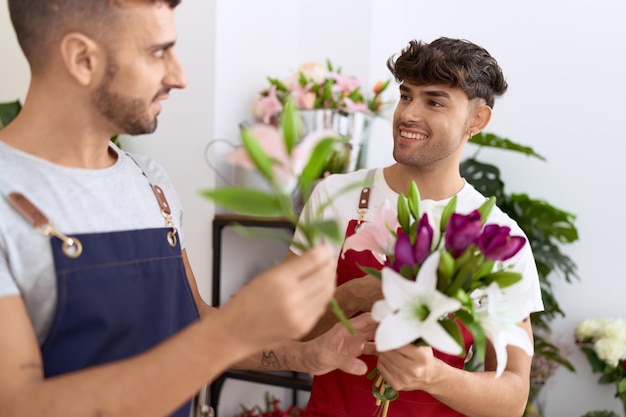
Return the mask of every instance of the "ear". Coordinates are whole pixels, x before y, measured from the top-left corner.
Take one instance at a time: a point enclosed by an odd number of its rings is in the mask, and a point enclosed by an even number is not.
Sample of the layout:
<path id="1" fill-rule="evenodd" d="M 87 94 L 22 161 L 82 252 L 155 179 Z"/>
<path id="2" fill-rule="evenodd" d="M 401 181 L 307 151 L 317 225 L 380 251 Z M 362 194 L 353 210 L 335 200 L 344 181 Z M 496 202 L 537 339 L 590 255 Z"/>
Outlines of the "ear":
<path id="1" fill-rule="evenodd" d="M 69 74 L 82 86 L 88 86 L 97 80 L 98 74 L 102 72 L 105 59 L 102 49 L 97 42 L 81 33 L 74 32 L 65 35 L 61 42 L 60 48 L 63 62 Z"/>
<path id="2" fill-rule="evenodd" d="M 474 135 L 480 132 L 486 127 L 490 120 L 492 113 L 492 109 L 486 104 L 482 100 L 477 103 L 471 111 L 467 126 L 467 130 L 466 134 L 469 136 Z"/>

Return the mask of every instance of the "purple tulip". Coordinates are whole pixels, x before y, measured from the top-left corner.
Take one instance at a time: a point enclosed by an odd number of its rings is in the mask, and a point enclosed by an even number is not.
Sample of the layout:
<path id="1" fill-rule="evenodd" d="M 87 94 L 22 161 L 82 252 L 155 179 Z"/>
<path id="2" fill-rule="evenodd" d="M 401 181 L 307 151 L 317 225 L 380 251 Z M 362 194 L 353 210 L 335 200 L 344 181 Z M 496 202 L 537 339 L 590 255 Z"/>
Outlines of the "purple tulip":
<path id="1" fill-rule="evenodd" d="M 504 261 L 514 256 L 524 246 L 526 239 L 521 236 L 510 236 L 511 229 L 506 226 L 500 226 L 495 224 L 491 224 L 485 226 L 482 234 L 476 240 L 475 244 L 483 253 L 487 259 L 495 261 Z"/>
<path id="2" fill-rule="evenodd" d="M 453 213 L 450 218 L 445 231 L 445 246 L 448 251 L 450 251 L 455 258 L 461 255 L 471 243 L 473 243 L 480 234 L 482 226 L 481 216 L 477 209 L 467 215 Z"/>
<path id="3" fill-rule="evenodd" d="M 415 261 L 421 265 L 430 254 L 431 252 L 431 247 L 433 236 L 433 230 L 431 226 L 428 221 L 427 213 L 424 213 L 419 222 L 417 228 L 417 232 L 416 241 L 414 247 L 414 253 Z"/>
<path id="4" fill-rule="evenodd" d="M 395 246 L 394 255 L 394 264 L 390 266 L 395 270 L 399 272 L 401 267 L 404 265 L 414 266 L 416 262 L 413 252 L 413 248 L 411 244 L 409 235 L 400 231 L 397 238 Z"/>

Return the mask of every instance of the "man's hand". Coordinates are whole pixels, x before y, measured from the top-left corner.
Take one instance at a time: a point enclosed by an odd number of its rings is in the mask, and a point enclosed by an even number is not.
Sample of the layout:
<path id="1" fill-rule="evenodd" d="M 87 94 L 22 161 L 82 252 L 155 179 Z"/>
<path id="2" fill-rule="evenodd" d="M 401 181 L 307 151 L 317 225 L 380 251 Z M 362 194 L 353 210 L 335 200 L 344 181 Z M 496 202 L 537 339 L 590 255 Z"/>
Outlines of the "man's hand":
<path id="1" fill-rule="evenodd" d="M 300 361 L 305 368 L 298 371 L 321 375 L 339 369 L 347 373 L 361 376 L 367 372 L 367 365 L 358 358 L 371 343 L 367 342 L 372 339 L 378 324 L 372 319 L 370 313 L 366 313 L 349 320 L 356 332 L 353 336 L 343 324 L 337 323 L 326 333 L 304 344 L 303 356 Z"/>
<path id="2" fill-rule="evenodd" d="M 401 391 L 423 389 L 433 382 L 437 376 L 442 362 L 434 356 L 432 348 L 428 346 L 422 346 L 408 345 L 398 349 L 386 352 L 379 353 L 377 367 L 389 385 L 397 391 Z"/>
<path id="3" fill-rule="evenodd" d="M 335 267 L 332 250 L 325 246 L 320 246 L 305 252 L 302 256 L 288 259 L 256 277 L 235 294 L 231 300 L 218 310 L 224 319 L 224 330 L 230 333 L 235 344 L 245 345 L 253 351 L 255 347 L 259 349 L 270 347 L 287 340 L 300 338 L 310 330 L 324 312 L 333 294 L 335 286 Z"/>
<path id="4" fill-rule="evenodd" d="M 382 293 L 381 280 L 371 275 L 367 275 L 360 278 L 353 279 L 337 287 L 335 294 L 337 302 L 344 313 L 348 317 L 352 317 L 360 312 L 370 312 L 374 302 L 384 298 Z M 338 320 L 335 314 L 329 308 L 314 328 L 303 340 L 311 340 L 323 334 L 331 328 Z"/>

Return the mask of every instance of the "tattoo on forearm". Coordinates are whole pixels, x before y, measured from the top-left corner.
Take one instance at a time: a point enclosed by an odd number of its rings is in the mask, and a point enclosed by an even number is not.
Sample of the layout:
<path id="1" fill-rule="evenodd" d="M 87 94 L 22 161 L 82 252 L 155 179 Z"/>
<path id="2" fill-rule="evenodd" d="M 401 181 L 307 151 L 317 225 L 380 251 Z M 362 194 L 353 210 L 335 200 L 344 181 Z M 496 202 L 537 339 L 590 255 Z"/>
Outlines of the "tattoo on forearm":
<path id="1" fill-rule="evenodd" d="M 261 363 L 262 367 L 269 368 L 280 369 L 280 363 L 278 358 L 274 351 L 263 351 L 261 359 Z"/>

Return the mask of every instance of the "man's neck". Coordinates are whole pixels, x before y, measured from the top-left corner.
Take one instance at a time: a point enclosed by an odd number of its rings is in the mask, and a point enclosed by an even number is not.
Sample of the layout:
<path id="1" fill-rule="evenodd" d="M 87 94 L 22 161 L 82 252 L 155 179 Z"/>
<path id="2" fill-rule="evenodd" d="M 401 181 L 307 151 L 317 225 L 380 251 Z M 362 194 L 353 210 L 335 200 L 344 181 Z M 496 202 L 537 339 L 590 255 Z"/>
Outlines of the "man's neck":
<path id="1" fill-rule="evenodd" d="M 411 181 L 414 181 L 418 187 L 421 199 L 429 199 L 437 201 L 446 199 L 451 197 L 458 193 L 463 187 L 465 183 L 459 172 L 458 166 L 456 170 L 424 169 L 420 167 L 413 167 L 396 163 L 388 167 L 384 168 L 384 178 L 390 188 L 397 193 L 406 195 L 408 191 Z"/>
<path id="2" fill-rule="evenodd" d="M 89 122 L 89 118 L 78 115 L 65 115 L 58 109 L 49 109 L 45 110 L 40 106 L 31 106 L 27 100 L 17 117 L 6 127 L 0 131 L 0 140 L 15 148 L 58 165 L 77 168 L 98 169 L 109 167 L 115 163 L 117 156 L 109 151 L 109 138 L 106 132 L 99 131 L 93 124 Z"/>

